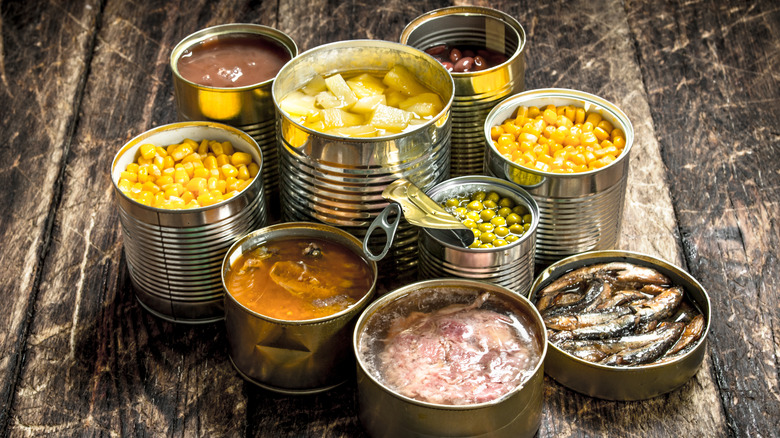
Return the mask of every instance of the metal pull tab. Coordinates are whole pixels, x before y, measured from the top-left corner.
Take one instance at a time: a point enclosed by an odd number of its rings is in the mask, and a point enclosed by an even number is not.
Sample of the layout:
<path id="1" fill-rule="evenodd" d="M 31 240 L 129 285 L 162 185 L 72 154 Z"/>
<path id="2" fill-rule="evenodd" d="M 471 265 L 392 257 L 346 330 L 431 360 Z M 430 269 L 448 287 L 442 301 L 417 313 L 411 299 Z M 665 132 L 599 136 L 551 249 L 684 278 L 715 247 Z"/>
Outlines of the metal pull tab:
<path id="1" fill-rule="evenodd" d="M 400 220 L 402 212 L 401 206 L 396 203 L 390 203 L 374 220 L 369 227 L 363 241 L 363 251 L 367 258 L 372 261 L 378 261 L 384 258 L 387 254 L 393 242 Z M 384 247 L 380 254 L 376 255 L 372 253 L 368 245 L 370 238 L 376 228 L 381 228 L 386 235 L 386 242 Z"/>

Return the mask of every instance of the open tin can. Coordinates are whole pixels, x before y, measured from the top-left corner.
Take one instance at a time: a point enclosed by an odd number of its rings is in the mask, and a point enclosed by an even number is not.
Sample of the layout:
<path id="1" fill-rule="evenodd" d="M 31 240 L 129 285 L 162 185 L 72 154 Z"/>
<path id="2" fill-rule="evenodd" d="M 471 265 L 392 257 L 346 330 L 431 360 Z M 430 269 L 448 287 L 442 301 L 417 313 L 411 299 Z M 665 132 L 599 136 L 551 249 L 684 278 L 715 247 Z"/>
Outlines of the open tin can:
<path id="1" fill-rule="evenodd" d="M 704 317 L 704 324 L 699 338 L 690 350 L 683 350 L 683 354 L 665 362 L 631 366 L 616 366 L 599 364 L 582 359 L 560 348 L 550 341 L 544 369 L 548 375 L 563 385 L 586 395 L 603 399 L 627 401 L 648 399 L 671 391 L 681 386 L 697 373 L 706 352 L 706 339 L 711 323 L 710 300 L 702 285 L 689 274 L 678 267 L 652 256 L 628 251 L 611 250 L 590 252 L 568 257 L 546 268 L 534 281 L 529 296 L 531 302 L 536 302 L 539 292 L 565 274 L 575 269 L 603 263 L 624 262 L 654 269 L 669 278 L 673 285 L 682 287 L 687 298 Z"/>
<path id="2" fill-rule="evenodd" d="M 341 228 L 362 239 L 370 224 L 389 203 L 382 197 L 383 190 L 396 179 L 406 178 L 424 190 L 449 177 L 451 117 L 450 110 L 453 93 L 453 80 L 441 64 L 417 49 L 394 42 L 370 40 L 351 40 L 332 43 L 317 47 L 303 53 L 285 65 L 277 76 L 272 89 L 276 106 L 287 95 L 300 89 L 318 74 L 327 77 L 336 73 L 353 73 L 364 72 L 382 75 L 396 65 L 402 65 L 422 83 L 440 96 L 444 109 L 410 131 L 378 137 L 353 138 L 324 133 L 308 128 L 279 108 L 279 130 L 282 219 L 288 221 L 316 221 Z M 392 280 L 416 274 L 417 252 L 417 230 L 403 222 L 388 257 L 382 261 L 379 268 L 381 275 L 393 274 Z"/>
<path id="3" fill-rule="evenodd" d="M 361 242 L 351 235 L 335 227 L 316 223 L 293 222 L 273 225 L 249 233 L 236 242 L 226 253 L 222 266 L 222 276 L 225 293 L 225 320 L 230 359 L 238 372 L 247 380 L 261 387 L 277 392 L 291 394 L 304 394 L 322 392 L 339 385 L 352 375 L 354 358 L 349 345 L 356 317 L 372 300 L 376 289 L 377 273 L 376 263 L 363 258 Z M 352 252 L 365 261 L 371 274 L 370 287 L 361 298 L 348 308 L 330 315 L 312 319 L 294 320 L 279 319 L 259 313 L 236 299 L 225 280 L 229 270 L 241 256 L 263 246 L 276 243 L 281 244 L 292 238 L 299 239 L 318 239 L 337 244 Z"/>
<path id="4" fill-rule="evenodd" d="M 120 190 L 118 184 L 122 172 L 134 161 L 141 145 L 150 143 L 156 146 L 164 146 L 181 143 L 186 137 L 199 142 L 204 139 L 222 142 L 230 141 L 235 149 L 249 153 L 261 169 L 264 164 L 262 152 L 256 142 L 245 133 L 229 126 L 211 122 L 180 122 L 154 128 L 132 139 L 119 150 L 112 163 L 111 172 L 124 240 L 124 248 L 131 280 L 135 287 L 137 300 L 149 311 L 159 317 L 176 322 L 201 323 L 223 319 L 223 292 L 220 273 L 222 258 L 234 241 L 251 230 L 264 226 L 267 220 L 267 215 L 262 178 L 256 178 L 239 194 L 214 205 L 192 209 L 169 210 L 147 206 L 132 199 Z"/>
<path id="5" fill-rule="evenodd" d="M 262 43 L 276 50 L 267 50 L 267 53 L 279 52 L 286 54 L 289 60 L 298 55 L 298 49 L 294 41 L 286 34 L 276 29 L 263 25 L 244 23 L 233 23 L 214 26 L 200 30 L 186 37 L 173 48 L 170 58 L 177 112 L 180 120 L 199 120 L 214 121 L 231 125 L 249 134 L 259 145 L 266 161 L 262 173 L 265 190 L 270 202 L 275 205 L 278 201 L 279 172 L 278 167 L 278 154 L 276 140 L 276 115 L 271 93 L 273 78 L 255 84 L 233 87 L 223 87 L 203 85 L 183 77 L 179 67 L 179 60 L 190 55 L 194 48 L 206 44 L 212 44 L 237 38 L 243 38 L 256 44 Z"/>
<path id="6" fill-rule="evenodd" d="M 491 8 L 472 6 L 453 6 L 430 11 L 412 20 L 402 32 L 400 42 L 424 50 L 442 46 L 479 47 L 503 55 L 503 62 L 484 70 L 463 72 L 451 71 L 455 86 L 455 94 L 452 106 L 451 176 L 482 174 L 485 152 L 483 129 L 485 118 L 494 106 L 509 96 L 524 91 L 526 33 L 520 23 L 508 14 Z"/>
<path id="7" fill-rule="evenodd" d="M 617 242 L 621 225 L 629 167 L 629 158 L 634 137 L 634 132 L 630 120 L 618 107 L 602 98 L 580 91 L 565 89 L 539 89 L 524 92 L 507 99 L 495 107 L 487 117 L 484 128 L 484 138 L 487 143 L 485 169 L 489 175 L 514 182 L 530 193 L 539 206 L 540 216 L 536 245 L 536 261 L 546 265 L 568 256 L 586 251 L 612 249 Z M 571 105 L 596 113 L 624 132 L 626 143 L 620 155 L 609 165 L 593 170 L 577 173 L 556 173 L 537 170 L 516 163 L 499 153 L 491 138 L 490 129 L 513 117 L 520 106 L 543 108 L 550 104 L 558 106 Z"/>
<path id="8" fill-rule="evenodd" d="M 357 374 L 359 419 L 372 437 L 461 437 L 465 436 L 498 437 L 532 437 L 540 427 L 543 396 L 543 364 L 546 351 L 546 335 L 541 317 L 527 299 L 503 287 L 467 279 L 437 279 L 410 284 L 380 297 L 366 309 L 357 321 L 353 341 L 358 363 Z M 509 319 L 518 323 L 502 326 L 508 330 L 518 330 L 512 337 L 519 335 L 535 351 L 522 366 L 523 379 L 495 391 L 494 398 L 478 396 L 481 374 L 469 372 L 470 379 L 457 372 L 451 376 L 445 367 L 472 357 L 453 354 L 448 364 L 439 363 L 436 345 L 449 345 L 451 351 L 462 351 L 463 345 L 438 335 L 422 336 L 405 350 L 408 354 L 385 356 L 389 351 L 387 345 L 406 345 L 406 341 L 395 342 L 391 340 L 399 322 L 402 326 L 413 319 L 424 327 L 447 327 L 456 331 L 473 329 L 473 339 L 479 338 L 484 350 L 506 358 L 490 347 L 492 343 L 477 333 L 485 326 L 496 327 L 490 321 L 506 325 Z M 409 384 L 397 388 L 388 373 L 410 372 Z M 446 389 L 436 384 L 437 378 L 418 378 L 417 373 L 424 375 L 436 368 L 434 374 L 455 383 L 446 385 Z M 512 373 L 497 362 L 486 360 L 485 374 L 497 368 Z M 424 323 L 426 317 L 449 319 L 449 324 Z M 431 391 L 421 398 L 420 383 Z M 470 316 L 479 314 L 481 323 L 469 320 Z M 465 402 L 452 402 L 449 397 L 463 397 Z M 473 384 L 479 388 L 464 388 Z"/>
<path id="9" fill-rule="evenodd" d="M 482 176 L 464 176 L 445 181 L 430 189 L 426 195 L 441 205 L 449 198 L 459 198 L 478 191 L 486 192 L 495 192 L 503 198 L 511 199 L 515 205 L 524 207 L 532 216 L 530 228 L 516 241 L 503 246 L 491 248 L 469 248 L 443 241 L 425 227 L 420 230 L 420 258 L 419 271 L 421 279 L 431 279 L 441 277 L 457 277 L 485 281 L 503 286 L 522 294 L 526 293 L 534 278 L 534 254 L 539 212 L 537 204 L 531 196 L 517 185 L 497 178 Z"/>

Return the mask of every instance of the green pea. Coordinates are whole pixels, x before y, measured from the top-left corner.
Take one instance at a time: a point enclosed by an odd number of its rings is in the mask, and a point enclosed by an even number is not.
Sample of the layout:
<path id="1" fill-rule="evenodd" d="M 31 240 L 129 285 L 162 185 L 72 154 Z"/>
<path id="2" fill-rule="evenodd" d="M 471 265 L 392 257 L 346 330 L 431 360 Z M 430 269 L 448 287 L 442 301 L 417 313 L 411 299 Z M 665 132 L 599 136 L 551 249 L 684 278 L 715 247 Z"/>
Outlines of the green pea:
<path id="1" fill-rule="evenodd" d="M 476 191 L 471 197 L 472 200 L 483 201 L 486 197 L 486 193 L 482 191 Z"/>
<path id="2" fill-rule="evenodd" d="M 454 214 L 457 218 L 461 219 L 465 217 L 468 212 L 468 210 L 464 207 L 458 207 L 454 209 Z"/>
<path id="3" fill-rule="evenodd" d="M 497 213 L 498 215 L 505 218 L 512 213 L 512 210 L 510 208 L 506 207 L 503 207 L 499 209 Z"/>
<path id="4" fill-rule="evenodd" d="M 505 246 L 509 243 L 506 240 L 502 239 L 494 239 L 492 243 L 495 247 L 500 247 Z"/>
<path id="5" fill-rule="evenodd" d="M 494 218 L 495 214 L 496 213 L 492 210 L 487 209 L 480 211 L 480 218 L 484 221 L 490 221 Z"/>
<path id="6" fill-rule="evenodd" d="M 451 198 L 446 200 L 445 205 L 447 207 L 458 207 L 460 203 L 458 199 L 454 198 Z"/>
<path id="7" fill-rule="evenodd" d="M 498 202 L 499 206 L 504 207 L 512 208 L 516 205 L 515 204 L 513 200 L 509 198 L 503 198 Z"/>
<path id="8" fill-rule="evenodd" d="M 492 232 L 495 228 L 493 224 L 489 222 L 485 222 L 477 224 L 477 229 L 478 229 L 483 232 Z"/>
<path id="9" fill-rule="evenodd" d="M 485 199 L 487 200 L 483 201 L 483 206 L 487 209 L 495 209 L 498 207 L 497 206 L 496 202 L 489 199 Z"/>
<path id="10" fill-rule="evenodd" d="M 500 199 L 500 195 L 497 193 L 493 191 L 492 191 L 488 193 L 486 199 L 494 202 L 498 202 Z"/>
<path id="11" fill-rule="evenodd" d="M 506 221 L 507 225 L 513 225 L 517 223 L 521 223 L 522 219 L 522 217 L 515 213 L 511 213 L 506 216 Z"/>
<path id="12" fill-rule="evenodd" d="M 529 227 L 533 219 L 531 214 L 525 214 L 523 217 L 523 223 L 525 224 L 529 224 Z"/>
<path id="13" fill-rule="evenodd" d="M 479 211 L 475 211 L 471 210 L 473 211 L 468 211 L 465 215 L 466 218 L 472 220 L 476 222 L 480 221 L 480 213 Z"/>
<path id="14" fill-rule="evenodd" d="M 473 211 L 480 211 L 484 209 L 484 207 L 481 201 L 479 200 L 472 200 L 467 206 L 467 208 Z"/>
<path id="15" fill-rule="evenodd" d="M 480 236 L 480 240 L 484 243 L 491 243 L 496 239 L 496 235 L 494 233 L 490 232 L 483 232 Z"/>
<path id="16" fill-rule="evenodd" d="M 498 226 L 494 229 L 494 233 L 499 237 L 503 238 L 510 234 L 510 229 L 505 226 Z"/>
<path id="17" fill-rule="evenodd" d="M 526 214 L 527 212 L 524 206 L 520 205 L 513 207 L 513 212 L 521 216 Z"/>
<path id="18" fill-rule="evenodd" d="M 493 225 L 497 227 L 506 225 L 506 219 L 505 221 L 504 217 L 498 216 L 494 216 L 490 221 Z"/>
<path id="19" fill-rule="evenodd" d="M 476 239 L 467 247 L 472 248 L 477 248 L 481 245 L 480 240 Z"/>
<path id="20" fill-rule="evenodd" d="M 505 239 L 508 243 L 512 243 L 517 241 L 521 238 L 520 237 L 514 234 L 510 234 L 506 236 Z"/>
<path id="21" fill-rule="evenodd" d="M 528 231 L 529 230 L 531 226 L 530 222 L 526 222 L 528 223 L 523 224 L 524 231 Z"/>
<path id="22" fill-rule="evenodd" d="M 478 246 L 480 247 L 478 248 L 487 249 L 495 247 L 490 243 L 485 243 Z"/>
<path id="23" fill-rule="evenodd" d="M 471 228 L 475 228 L 477 225 L 478 224 L 474 221 L 470 219 L 466 219 L 462 221 L 463 225 L 471 229 Z"/>
<path id="24" fill-rule="evenodd" d="M 510 232 L 517 235 L 521 235 L 525 232 L 523 225 L 518 223 L 517 223 L 510 226 L 509 229 Z"/>

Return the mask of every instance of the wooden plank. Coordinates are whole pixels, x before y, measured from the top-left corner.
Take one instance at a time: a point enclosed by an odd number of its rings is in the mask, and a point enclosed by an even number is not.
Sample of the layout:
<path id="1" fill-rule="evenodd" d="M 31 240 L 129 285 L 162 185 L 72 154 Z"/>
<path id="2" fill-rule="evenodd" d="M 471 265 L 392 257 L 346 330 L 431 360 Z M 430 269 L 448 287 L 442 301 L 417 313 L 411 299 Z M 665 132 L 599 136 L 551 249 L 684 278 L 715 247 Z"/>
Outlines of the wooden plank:
<path id="1" fill-rule="evenodd" d="M 24 360 L 24 349 L 31 318 L 34 313 L 42 262 L 51 243 L 51 229 L 54 210 L 59 201 L 63 168 L 66 162 L 84 75 L 88 66 L 97 10 L 68 2 L 5 2 L 0 5 L 0 93 L 3 99 L 0 108 L 0 130 L 3 134 L 0 151 L 0 204 L 4 207 L 0 216 L 0 238 L 3 249 L 0 255 L 0 289 L 2 293 L 0 322 L 0 435 L 11 421 L 11 407 L 15 397 L 19 397 L 17 384 Z M 41 42 L 41 34 L 57 41 L 56 45 L 50 46 Z"/>
<path id="2" fill-rule="evenodd" d="M 695 1 L 650 6 L 642 2 L 628 2 L 635 20 L 634 32 L 655 122 L 667 128 L 658 134 L 675 205 L 688 268 L 708 291 L 712 302 L 711 365 L 730 432 L 738 436 L 769 436 L 778 434 L 776 421 L 780 416 L 780 390 L 778 384 L 778 273 L 777 250 L 780 234 L 776 218 L 780 217 L 779 176 L 777 170 L 777 152 L 780 141 L 775 126 L 780 115 L 780 88 L 776 72 L 780 64 L 777 48 L 780 18 L 776 3 L 769 1 L 742 3 Z"/>

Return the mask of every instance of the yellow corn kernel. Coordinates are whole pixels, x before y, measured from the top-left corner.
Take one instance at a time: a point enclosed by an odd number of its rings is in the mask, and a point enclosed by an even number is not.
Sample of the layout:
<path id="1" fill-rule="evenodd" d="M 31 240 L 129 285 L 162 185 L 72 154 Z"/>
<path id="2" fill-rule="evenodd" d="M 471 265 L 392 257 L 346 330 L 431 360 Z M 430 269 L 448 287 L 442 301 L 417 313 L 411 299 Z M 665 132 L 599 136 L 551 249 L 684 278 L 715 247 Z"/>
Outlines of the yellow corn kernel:
<path id="1" fill-rule="evenodd" d="M 163 203 L 161 207 L 167 209 L 181 209 L 185 207 L 185 202 L 180 198 L 175 196 L 171 196 L 173 197 L 170 197 Z"/>
<path id="2" fill-rule="evenodd" d="M 149 173 L 149 166 L 150 165 L 146 164 L 141 166 L 140 166 L 138 170 L 137 182 L 142 184 L 150 180 Z"/>
<path id="3" fill-rule="evenodd" d="M 202 140 L 197 149 L 197 153 L 202 156 L 204 156 L 208 154 L 209 148 L 209 141 L 205 139 L 203 140 Z"/>
<path id="4" fill-rule="evenodd" d="M 174 174 L 174 182 L 179 183 L 184 185 L 185 184 L 190 180 L 190 178 L 186 171 L 182 168 L 176 170 Z"/>
<path id="5" fill-rule="evenodd" d="M 236 177 L 238 174 L 238 170 L 233 165 L 229 164 L 225 164 L 219 167 L 222 174 L 226 179 L 232 177 Z"/>
<path id="6" fill-rule="evenodd" d="M 549 125 L 555 124 L 557 120 L 558 116 L 556 112 L 553 110 L 548 108 L 544 111 L 542 116 L 544 121 Z"/>
<path id="7" fill-rule="evenodd" d="M 219 156 L 224 154 L 226 152 L 224 152 L 222 143 L 221 143 L 215 141 L 211 142 L 210 141 L 210 146 L 211 150 L 215 156 Z"/>
<path id="8" fill-rule="evenodd" d="M 185 205 L 184 209 L 193 209 L 202 207 L 197 203 L 197 201 L 193 199 L 188 203 Z"/>
<path id="9" fill-rule="evenodd" d="M 228 154 L 226 155 L 231 155 L 235 152 L 233 147 L 231 143 L 228 141 L 224 141 L 226 142 L 222 142 L 223 153 Z"/>
<path id="10" fill-rule="evenodd" d="M 122 171 L 121 173 L 120 171 L 120 180 L 123 179 L 127 180 L 133 183 L 136 182 L 138 177 L 137 172 Z"/>
<path id="11" fill-rule="evenodd" d="M 241 152 L 234 152 L 230 157 L 230 161 L 233 166 L 238 167 L 242 165 L 247 165 L 252 162 L 252 157 L 249 153 Z"/>
<path id="12" fill-rule="evenodd" d="M 122 192 L 126 193 L 130 193 L 133 185 L 133 182 L 129 181 L 129 180 L 124 178 L 120 178 L 119 182 L 117 184 L 118 187 Z"/>
<path id="13" fill-rule="evenodd" d="M 193 146 L 185 141 L 185 142 L 179 145 L 174 149 L 168 152 L 171 157 L 177 162 L 182 160 L 188 155 L 194 152 Z"/>
<path id="14" fill-rule="evenodd" d="M 241 180 L 246 180 L 250 178 L 251 177 L 249 173 L 249 171 L 246 165 L 241 165 L 238 167 L 238 171 L 237 178 Z"/>
<path id="15" fill-rule="evenodd" d="M 220 193 L 219 198 L 208 192 L 200 195 L 196 198 L 198 203 L 202 207 L 204 207 L 216 204 L 222 200 L 222 196 Z"/>
<path id="16" fill-rule="evenodd" d="M 154 197 L 152 201 L 152 206 L 160 209 L 166 200 L 164 193 L 165 192 L 159 191 L 154 194 Z"/>
<path id="17" fill-rule="evenodd" d="M 225 180 L 226 183 L 225 192 L 228 192 L 237 189 L 237 185 L 239 181 L 237 178 L 233 177 L 227 177 Z"/>
<path id="18" fill-rule="evenodd" d="M 582 124 L 581 129 L 584 132 L 592 132 L 594 129 L 595 128 L 593 124 L 589 122 L 586 122 Z"/>
<path id="19" fill-rule="evenodd" d="M 194 177 L 186 184 L 186 189 L 191 192 L 197 197 L 199 195 L 208 191 L 207 182 L 206 178 L 198 177 Z"/>
<path id="20" fill-rule="evenodd" d="M 174 168 L 175 163 L 172 157 L 167 155 L 163 158 L 163 165 L 162 167 L 165 171 L 165 169 Z"/>
<path id="21" fill-rule="evenodd" d="M 202 163 L 200 155 L 196 152 L 192 152 L 192 153 L 188 155 L 181 159 L 182 164 L 183 163 L 194 163 L 198 162 Z"/>
<path id="22" fill-rule="evenodd" d="M 155 146 L 155 151 L 156 155 L 157 155 L 164 158 L 168 156 L 166 149 L 162 147 L 158 146 L 156 148 Z"/>
<path id="23" fill-rule="evenodd" d="M 619 128 L 616 128 L 611 131 L 610 132 L 610 137 L 614 143 L 615 138 L 621 137 L 621 138 L 625 139 L 625 134 L 623 130 Z"/>
<path id="24" fill-rule="evenodd" d="M 596 113 L 589 113 L 586 117 L 585 123 L 589 123 L 593 125 L 594 127 L 598 125 L 601 122 L 602 118 L 600 114 Z"/>
<path id="25" fill-rule="evenodd" d="M 626 145 L 626 141 L 624 137 L 614 137 L 613 142 L 614 146 L 620 150 L 622 150 L 625 146 Z"/>
<path id="26" fill-rule="evenodd" d="M 199 166 L 196 166 L 193 172 L 193 176 L 196 177 L 207 178 L 211 175 L 210 174 L 209 170 L 202 166 L 198 167 Z"/>
<path id="27" fill-rule="evenodd" d="M 253 162 L 248 165 L 248 169 L 251 177 L 256 177 L 259 173 L 260 170 L 259 165 Z"/>
<path id="28" fill-rule="evenodd" d="M 152 164 L 158 168 L 160 170 L 164 168 L 164 160 L 163 156 L 155 155 L 152 160 Z"/>
<path id="29" fill-rule="evenodd" d="M 147 160 L 151 160 L 155 155 L 155 146 L 147 143 L 140 146 L 139 149 L 140 156 Z"/>
<path id="30" fill-rule="evenodd" d="M 574 107 L 571 105 L 567 105 L 564 109 L 564 116 L 570 120 L 574 123 L 575 117 L 576 112 Z"/>
<path id="31" fill-rule="evenodd" d="M 145 191 L 141 191 L 136 198 L 136 201 L 144 205 L 151 206 L 153 198 L 153 194 L 151 192 Z"/>
<path id="32" fill-rule="evenodd" d="M 155 194 L 160 191 L 160 188 L 151 180 L 148 181 L 142 184 L 142 190 L 151 192 L 151 193 Z"/>
<path id="33" fill-rule="evenodd" d="M 143 165 L 148 164 L 152 161 L 141 156 L 140 155 L 136 161 L 139 166 Z"/>
<path id="34" fill-rule="evenodd" d="M 225 193 L 223 196 L 223 200 L 226 199 L 230 198 L 238 194 L 240 192 L 238 191 L 230 191 L 232 192 Z"/>
<path id="35" fill-rule="evenodd" d="M 583 124 L 585 121 L 586 112 L 585 112 L 584 108 L 576 108 L 575 111 L 575 115 L 574 120 L 575 124 Z"/>
<path id="36" fill-rule="evenodd" d="M 217 160 L 215 156 L 211 155 L 207 156 L 203 159 L 203 164 L 205 168 L 210 169 L 215 169 L 219 167 L 217 163 Z"/>
<path id="37" fill-rule="evenodd" d="M 217 162 L 218 167 L 221 167 L 225 165 L 230 163 L 230 159 L 228 155 L 224 154 L 221 154 L 216 156 Z"/>
<path id="38" fill-rule="evenodd" d="M 597 138 L 599 141 L 603 141 L 610 138 L 608 131 L 606 131 L 602 128 L 601 127 L 598 127 L 594 128 L 593 133 Z"/>
<path id="39" fill-rule="evenodd" d="M 184 186 L 179 183 L 173 183 L 168 185 L 167 185 L 164 191 L 166 198 L 175 197 L 180 197 L 184 191 Z"/>
<path id="40" fill-rule="evenodd" d="M 536 118 L 541 112 L 539 108 L 535 106 L 530 106 L 528 109 L 527 117 L 530 118 Z"/>
<path id="41" fill-rule="evenodd" d="M 180 145 L 178 144 L 172 144 L 170 145 L 169 145 L 165 148 L 166 150 L 167 155 L 170 156 L 173 151 Z"/>
<path id="42" fill-rule="evenodd" d="M 195 200 L 194 196 L 191 192 L 187 191 L 183 191 L 180 197 L 182 197 L 181 198 L 185 204 L 190 204 L 191 201 Z"/>
<path id="43" fill-rule="evenodd" d="M 613 129 L 613 125 L 608 121 L 604 119 L 602 119 L 596 126 L 601 128 L 605 131 L 610 133 Z"/>
<path id="44" fill-rule="evenodd" d="M 137 174 L 139 166 L 137 163 L 133 162 L 134 163 L 131 163 L 127 166 L 126 171 L 129 172 L 135 173 Z"/>
<path id="45" fill-rule="evenodd" d="M 591 132 L 583 132 L 581 135 L 581 140 L 582 144 L 588 147 L 593 147 L 597 146 L 599 141 L 597 137 Z"/>
<path id="46" fill-rule="evenodd" d="M 253 180 L 239 180 L 239 181 L 236 188 L 239 192 L 244 190 L 252 181 Z M 232 192 L 227 192 L 230 193 Z"/>
<path id="47" fill-rule="evenodd" d="M 548 171 L 550 168 L 549 164 L 546 163 L 541 161 L 537 161 L 534 165 L 533 167 L 541 171 Z"/>
<path id="48" fill-rule="evenodd" d="M 572 127 L 574 125 L 573 124 L 572 120 L 571 120 L 566 117 L 562 115 L 559 115 L 557 119 L 556 124 L 559 128 L 560 127 L 562 126 L 568 129 Z"/>
<path id="49" fill-rule="evenodd" d="M 184 162 L 186 163 L 182 163 L 182 167 L 186 172 L 190 179 L 191 178 L 192 178 L 194 174 L 194 166 L 192 162 Z"/>

